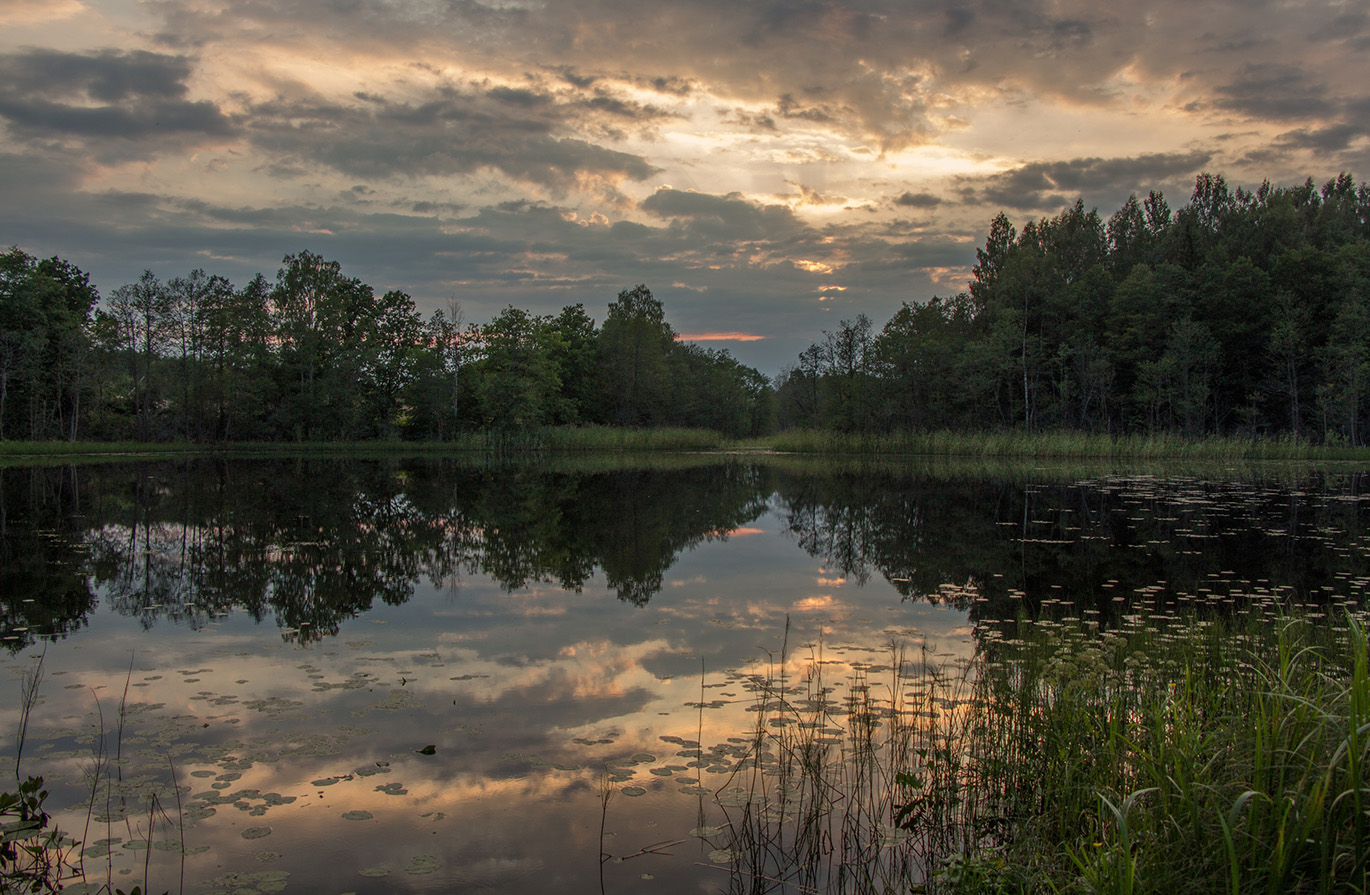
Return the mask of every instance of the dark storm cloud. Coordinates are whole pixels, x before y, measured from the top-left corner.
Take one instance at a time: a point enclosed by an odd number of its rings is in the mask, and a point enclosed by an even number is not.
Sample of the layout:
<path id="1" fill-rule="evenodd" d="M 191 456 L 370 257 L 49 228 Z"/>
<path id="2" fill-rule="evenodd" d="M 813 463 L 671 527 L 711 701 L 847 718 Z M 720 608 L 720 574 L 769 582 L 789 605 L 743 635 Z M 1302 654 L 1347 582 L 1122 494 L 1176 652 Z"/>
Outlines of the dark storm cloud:
<path id="1" fill-rule="evenodd" d="M 531 109 L 547 105 L 552 102 L 552 98 L 549 94 L 538 92 L 529 89 L 498 86 L 488 90 L 487 95 L 496 101 L 527 109 Z"/>
<path id="2" fill-rule="evenodd" d="M 735 194 L 722 196 L 664 188 L 659 190 L 640 203 L 643 210 L 663 218 L 669 218 L 686 228 L 709 238 L 733 241 L 757 241 L 792 240 L 807 229 L 788 206 L 762 205 L 746 200 Z"/>
<path id="3" fill-rule="evenodd" d="M 640 79 L 640 83 L 659 93 L 680 97 L 689 96 L 696 88 L 696 84 L 690 79 L 673 76 L 655 76 L 655 77 Z"/>
<path id="4" fill-rule="evenodd" d="M 922 208 L 931 208 L 942 204 L 942 199 L 935 195 L 925 192 L 916 193 L 910 192 L 904 192 L 893 200 L 895 205 L 903 207 Z"/>
<path id="5" fill-rule="evenodd" d="M 83 54 L 44 50 L 31 50 L 0 56 L 0 114 L 18 133 L 39 138 L 65 137 L 131 140 L 168 137 L 225 137 L 234 131 L 232 123 L 213 102 L 188 100 L 188 82 L 194 66 L 190 58 L 139 51 L 128 52 L 109 50 Z M 108 146 L 95 148 L 98 153 L 110 151 Z"/>
<path id="6" fill-rule="evenodd" d="M 1364 12 L 1328 4 L 1255 4 L 1226 0 L 1196 8 L 1119 0 L 1066 4 L 1040 0 L 964 0 L 942 3 L 909 3 L 902 0 L 832 0 L 828 2 L 689 0 L 644 4 L 627 0 L 585 0 L 550 4 L 535 11 L 510 4 L 305 0 L 283 6 L 258 0 L 231 0 L 213 7 L 163 0 L 153 7 L 165 17 L 165 32 L 188 45 L 202 41 L 270 38 L 308 48 L 349 41 L 378 53 L 434 62 L 449 59 L 509 75 L 537 69 L 580 91 L 617 79 L 679 97 L 701 89 L 724 101 L 773 104 L 775 118 L 822 123 L 851 135 L 864 135 L 888 150 L 933 139 L 943 125 L 928 111 L 939 92 L 967 86 L 1004 99 L 1013 94 L 1060 97 L 1088 105 L 1106 104 L 1118 95 L 1110 80 L 1125 69 L 1163 80 L 1185 79 L 1184 100 L 1197 115 L 1221 111 L 1293 120 L 1330 111 L 1319 93 L 1337 80 L 1350 85 L 1364 81 L 1335 58 L 1368 33 Z"/>
<path id="7" fill-rule="evenodd" d="M 1370 13 L 1363 9 L 1353 9 L 1340 14 L 1314 30 L 1309 36 L 1311 41 L 1335 43 L 1346 42 L 1359 49 L 1370 36 Z"/>
<path id="8" fill-rule="evenodd" d="M 594 75 L 583 75 L 576 71 L 572 66 L 564 65 L 555 69 L 560 78 L 570 85 L 580 88 L 587 88 L 591 86 L 598 80 L 598 76 Z"/>
<path id="9" fill-rule="evenodd" d="M 1281 134 L 1277 141 L 1280 146 L 1311 150 L 1321 153 L 1339 152 L 1347 149 L 1354 140 L 1370 132 L 1370 125 L 1360 122 L 1355 123 L 1344 123 L 1318 128 L 1304 128 Z"/>
<path id="10" fill-rule="evenodd" d="M 432 302 L 458 293 L 481 320 L 510 303 L 545 311 L 572 300 L 603 306 L 619 288 L 646 281 L 665 301 L 679 330 L 749 329 L 769 336 L 738 351 L 772 351 L 789 332 L 804 340 L 861 310 L 884 320 L 901 301 L 948 290 L 995 211 L 1052 212 L 1080 196 L 1103 209 L 1117 207 L 1130 192 L 1188 183 L 1204 167 L 1236 179 L 1324 180 L 1342 167 L 1365 176 L 1368 72 L 1365 17 L 1355 4 L 1013 0 L 756 0 L 554 0 L 538 7 L 471 0 L 305 0 L 284 4 L 260 0 L 148 0 L 137 7 L 164 20 L 109 40 L 135 46 L 147 34 L 189 53 L 23 51 L 0 57 L 0 111 L 8 137 L 0 240 L 89 259 L 101 281 L 117 286 L 149 266 L 174 274 L 198 265 L 232 274 L 275 269 L 284 251 L 322 251 L 379 288 L 404 288 Z M 1088 111 L 1157 116 L 1143 156 L 1093 159 L 1101 150 L 1054 151 L 1062 143 L 1019 144 L 980 130 L 1036 108 L 1081 122 L 1069 145 L 1088 145 Z M 224 137 L 215 151 L 243 187 L 242 205 L 204 201 L 223 192 L 192 181 L 203 159 L 149 171 L 147 183 L 183 181 L 188 198 L 155 195 L 90 163 L 118 150 L 130 157 Z M 949 127 L 960 128 L 952 161 L 1002 157 L 1009 170 L 984 178 L 901 173 L 897 149 L 934 141 Z M 820 228 L 787 207 L 722 193 L 735 188 L 773 195 L 786 183 L 812 182 L 878 212 L 825 209 Z M 659 190 L 635 206 L 634 199 L 663 182 L 705 185 L 716 193 Z M 691 138 L 715 130 L 723 150 L 707 158 Z M 1289 170 L 1314 154 L 1325 169 Z M 633 199 L 622 195 L 627 180 L 647 184 Z M 833 176 L 812 174 L 824 152 Z M 847 286 L 819 304 L 824 284 Z M 123 191 L 92 195 L 103 183 L 120 183 Z"/>
<path id="11" fill-rule="evenodd" d="M 94 100 L 111 103 L 137 97 L 156 97 L 166 99 L 179 99 L 187 93 L 186 81 L 193 71 L 189 58 L 138 51 L 127 52 L 108 50 L 85 54 L 68 53 L 51 50 L 31 50 L 0 57 L 0 73 L 5 77 L 7 89 L 17 93 L 43 95 L 67 95 L 82 92 Z"/>
<path id="12" fill-rule="evenodd" d="M 283 164 L 301 160 L 324 165 L 354 177 L 388 177 L 467 174 L 484 169 L 498 170 L 513 179 L 564 190 L 582 173 L 643 181 L 657 170 L 643 158 L 574 137 L 567 120 L 588 103 L 558 101 L 551 96 L 531 90 L 496 87 L 482 91 L 439 90 L 425 103 L 394 102 L 367 94 L 358 106 L 312 101 L 275 101 L 255 106 L 248 117 L 248 133 L 252 143 L 276 155 Z M 626 107 L 607 114 L 633 116 L 634 110 Z"/>
<path id="13" fill-rule="evenodd" d="M 1280 120 L 1318 118 L 1336 111 L 1327 85 L 1316 79 L 1300 68 L 1292 65 L 1264 62 L 1245 65 L 1234 81 L 1216 87 L 1215 106 L 1254 118 Z"/>
<path id="14" fill-rule="evenodd" d="M 1187 153 L 1157 153 L 1128 158 L 1087 158 L 1056 162 L 1036 162 L 983 178 L 960 178 L 964 201 L 1020 210 L 1035 210 L 1059 207 L 1078 197 L 1107 197 L 1112 200 L 1131 192 L 1144 192 L 1157 186 L 1198 172 L 1211 158 L 1211 152 L 1196 151 Z"/>
<path id="15" fill-rule="evenodd" d="M 554 203 L 520 200 L 467 212 L 429 205 L 427 215 L 401 214 L 357 202 L 354 189 L 321 204 L 281 203 L 231 205 L 130 191 L 89 195 L 72 192 L 58 164 L 17 162 L 0 184 L 13 190 L 0 213 L 0 240 L 38 254 L 61 254 L 88 271 L 104 292 L 135 279 L 145 267 L 170 277 L 199 266 L 243 284 L 259 271 L 273 277 L 283 254 L 307 249 L 340 261 L 348 272 L 382 291 L 397 288 L 413 294 L 426 313 L 456 295 L 473 323 L 490 319 L 509 304 L 546 314 L 580 301 L 597 320 L 620 289 L 644 282 L 662 299 L 677 331 L 738 330 L 766 336 L 762 341 L 732 347 L 741 360 L 773 373 L 832 322 L 832 315 L 888 317 L 901 298 L 930 294 L 933 286 L 921 269 L 966 264 L 967 245 L 950 239 L 915 240 L 908 234 L 805 226 L 787 207 L 757 204 L 735 197 L 661 190 L 646 202 L 659 224 L 587 222 Z M 839 267 L 833 276 L 803 272 L 787 262 L 803 258 Z M 851 287 L 832 302 L 818 302 L 820 284 L 845 281 Z M 23 211 L 33 206 L 48 209 L 41 221 Z"/>

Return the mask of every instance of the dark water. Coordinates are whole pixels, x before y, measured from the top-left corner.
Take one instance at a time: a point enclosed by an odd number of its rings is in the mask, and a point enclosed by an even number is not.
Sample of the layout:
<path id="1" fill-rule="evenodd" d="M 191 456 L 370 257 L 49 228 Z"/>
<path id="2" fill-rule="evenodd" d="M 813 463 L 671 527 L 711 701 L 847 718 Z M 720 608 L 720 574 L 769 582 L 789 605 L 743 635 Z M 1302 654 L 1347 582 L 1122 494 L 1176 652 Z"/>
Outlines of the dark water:
<path id="1" fill-rule="evenodd" d="M 11 679 L 0 693 L 0 746 L 13 766 L 22 677 L 44 652 L 40 697 L 24 746 L 23 773 L 47 776 L 62 828 L 84 842 L 86 880 L 175 891 L 307 892 L 594 891 L 643 891 L 723 891 L 731 882 L 722 857 L 691 831 L 717 823 L 736 750 L 754 720 L 756 677 L 783 667 L 800 677 L 820 659 L 833 682 L 879 673 L 900 643 L 954 666 L 974 651 L 977 622 L 1019 614 L 1096 609 L 1106 624 L 1140 601 L 1223 610 L 1256 593 L 1309 602 L 1362 598 L 1369 579 L 1367 481 L 1360 473 L 1260 470 L 1129 476 L 1055 470 L 1000 471 L 662 457 L 642 461 L 479 464 L 429 460 L 247 460 L 0 469 L 0 634 Z"/>

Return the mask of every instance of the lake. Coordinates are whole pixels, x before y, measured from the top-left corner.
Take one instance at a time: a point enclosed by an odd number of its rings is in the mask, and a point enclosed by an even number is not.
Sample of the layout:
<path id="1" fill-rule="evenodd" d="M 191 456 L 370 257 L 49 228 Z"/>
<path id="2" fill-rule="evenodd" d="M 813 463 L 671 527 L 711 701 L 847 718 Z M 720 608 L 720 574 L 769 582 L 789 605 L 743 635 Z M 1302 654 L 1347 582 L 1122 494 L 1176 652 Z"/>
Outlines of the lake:
<path id="1" fill-rule="evenodd" d="M 1223 613 L 1254 597 L 1327 605 L 1363 602 L 1370 579 L 1368 480 L 1359 472 L 1260 467 L 1146 470 L 961 466 L 738 456 L 665 456 L 504 462 L 424 458 L 195 460 L 0 468 L 0 634 L 7 679 L 0 683 L 0 772 L 13 776 L 25 678 L 43 672 L 22 745 L 22 775 L 44 775 L 59 828 L 84 844 L 73 851 L 88 884 L 190 893 L 507 891 L 724 892 L 737 885 L 720 832 L 739 809 L 748 773 L 768 773 L 767 731 L 790 721 L 771 712 L 777 686 L 832 706 L 818 732 L 838 747 L 857 725 L 855 695 L 892 714 L 907 662 L 955 676 L 981 645 L 983 632 L 1010 619 L 1090 615 L 1104 629 L 1136 611 L 1204 607 Z"/>

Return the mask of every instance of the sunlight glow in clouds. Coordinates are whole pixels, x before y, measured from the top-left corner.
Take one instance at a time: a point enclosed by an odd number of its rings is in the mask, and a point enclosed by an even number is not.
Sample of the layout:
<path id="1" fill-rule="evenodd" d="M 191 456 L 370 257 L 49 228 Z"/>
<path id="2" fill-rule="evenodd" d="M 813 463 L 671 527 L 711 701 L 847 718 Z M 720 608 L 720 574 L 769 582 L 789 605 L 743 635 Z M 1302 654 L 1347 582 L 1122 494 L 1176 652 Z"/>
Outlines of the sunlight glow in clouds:
<path id="1" fill-rule="evenodd" d="M 272 276 L 283 254 L 309 248 L 382 290 L 404 288 L 428 311 L 458 297 L 475 323 L 511 304 L 544 314 L 580 301 L 597 320 L 620 289 L 644 282 L 664 301 L 672 325 L 692 339 L 735 342 L 739 359 L 773 373 L 838 318 L 866 313 L 879 325 L 900 305 L 962 290 L 992 215 L 1004 209 L 1018 226 L 1081 198 L 1107 218 L 1133 192 L 1163 189 L 1174 208 L 1183 204 L 1198 171 L 1223 172 L 1234 186 L 1370 175 L 1370 17 L 1363 5 L 1312 1 L 1257 5 L 1227 0 L 1192 6 L 1131 0 L 941 4 L 840 0 L 802 6 L 594 0 L 572 4 L 437 4 L 420 0 L 304 0 L 283 6 L 230 1 L 12 0 L 0 4 L 0 164 L 0 241 L 39 255 L 60 254 L 88 271 L 106 294 L 147 267 L 166 278 L 219 258 L 220 272 L 241 283 L 260 270 Z M 810 277 L 841 271 L 844 282 L 811 301 Z"/>

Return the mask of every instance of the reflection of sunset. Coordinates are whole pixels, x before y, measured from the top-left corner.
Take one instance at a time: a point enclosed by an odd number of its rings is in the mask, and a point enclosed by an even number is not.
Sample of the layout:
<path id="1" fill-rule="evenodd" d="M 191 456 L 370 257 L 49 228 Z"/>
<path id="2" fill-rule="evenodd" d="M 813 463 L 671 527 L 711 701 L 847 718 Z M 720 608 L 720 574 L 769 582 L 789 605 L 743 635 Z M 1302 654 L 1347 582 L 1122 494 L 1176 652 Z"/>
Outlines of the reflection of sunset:
<path id="1" fill-rule="evenodd" d="M 85 822 L 77 784 L 94 748 L 89 738 L 101 724 L 92 691 L 100 695 L 108 740 L 128 676 L 123 771 L 172 804 L 171 768 L 183 787 L 187 845 L 211 851 L 187 857 L 187 885 L 202 888 L 228 868 L 281 867 L 320 890 L 358 891 L 364 870 L 400 882 L 412 857 L 431 857 L 444 890 L 489 886 L 537 890 L 539 868 L 565 868 L 558 882 L 585 891 L 596 882 L 601 785 L 611 792 L 605 852 L 624 856 L 652 842 L 688 835 L 734 768 L 735 750 L 771 719 L 756 711 L 782 676 L 790 694 L 830 687 L 836 700 L 860 674 L 885 687 L 889 633 L 859 616 L 916 615 L 883 580 L 834 595 L 814 593 L 814 563 L 787 539 L 784 513 L 744 489 L 705 511 L 671 512 L 676 497 L 698 502 L 697 471 L 680 477 L 677 495 L 635 472 L 622 481 L 672 495 L 659 520 L 637 526 L 659 542 L 646 557 L 613 541 L 566 562 L 572 547 L 584 548 L 583 525 L 568 527 L 574 541 L 473 511 L 503 500 L 505 481 L 492 491 L 452 488 L 468 502 L 421 507 L 419 494 L 436 491 L 418 468 L 378 478 L 407 489 L 375 501 L 405 518 L 358 517 L 346 501 L 337 521 L 296 529 L 294 506 L 257 526 L 266 576 L 291 586 L 235 594 L 194 628 L 182 621 L 208 592 L 187 587 L 179 544 L 189 539 L 217 558 L 216 529 L 163 524 L 128 550 L 132 527 L 99 526 L 91 538 L 138 581 L 162 576 L 187 588 L 158 590 L 156 603 L 119 579 L 96 582 L 90 629 L 47 644 L 48 672 L 24 764 L 61 782 L 59 823 L 72 828 Z M 429 567 L 379 566 L 369 560 L 417 544 L 420 558 L 451 548 Z M 696 852 L 684 847 L 659 866 L 694 885 Z M 138 847 L 117 844 L 114 867 L 141 874 Z M 623 580 L 654 582 L 640 605 L 618 597 Z M 160 845 L 151 856 L 152 886 L 174 868 Z M 399 582 L 357 601 L 358 581 Z M 575 499 L 592 503 L 594 477 L 576 481 Z M 133 842 L 143 835 L 133 820 L 108 834 Z M 2 729 L 16 728 L 12 700 L 0 708 Z M 330 633 L 302 641 L 299 630 L 327 623 Z M 341 555 L 358 574 L 331 580 Z M 834 561 L 823 560 L 827 580 L 847 581 Z M 15 673 L 29 658 L 17 653 L 7 661 Z M 160 820 L 153 840 L 172 835 Z"/>

